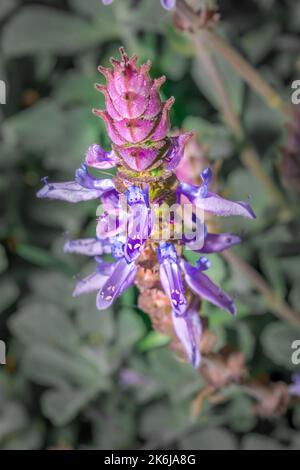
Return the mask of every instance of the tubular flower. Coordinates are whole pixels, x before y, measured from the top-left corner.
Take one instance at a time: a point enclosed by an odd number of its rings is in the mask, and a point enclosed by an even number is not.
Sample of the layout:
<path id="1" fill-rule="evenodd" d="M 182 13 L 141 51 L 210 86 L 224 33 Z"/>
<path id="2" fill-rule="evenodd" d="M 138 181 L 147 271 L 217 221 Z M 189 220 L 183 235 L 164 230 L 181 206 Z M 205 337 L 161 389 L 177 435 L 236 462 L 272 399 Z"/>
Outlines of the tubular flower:
<path id="1" fill-rule="evenodd" d="M 96 305 L 99 310 L 108 308 L 130 285 L 135 284 L 143 294 L 144 300 L 152 298 L 148 291 L 161 292 L 163 305 L 167 302 L 170 307 L 154 312 L 171 320 L 174 334 L 188 360 L 197 368 L 200 363 L 199 344 L 202 330 L 198 312 L 201 298 L 234 315 L 235 307 L 232 299 L 210 280 L 204 272 L 209 270 L 210 262 L 203 254 L 220 252 L 240 242 L 240 238 L 229 233 L 219 234 L 208 233 L 203 221 L 201 233 L 176 235 L 185 224 L 184 215 L 178 210 L 183 207 L 182 200 L 188 200 L 192 211 L 191 226 L 199 223 L 199 212 L 222 216 L 239 216 L 254 218 L 254 213 L 247 202 L 231 202 L 208 190 L 213 176 L 209 167 L 201 172 L 202 185 L 197 186 L 177 180 L 176 170 L 183 156 L 185 146 L 194 133 L 182 133 L 169 136 L 170 127 L 169 112 L 175 98 L 170 98 L 164 103 L 160 100 L 159 90 L 166 77 L 152 80 L 149 74 L 151 62 L 138 67 L 136 55 L 130 58 L 121 47 L 121 61 L 111 59 L 113 69 L 98 68 L 106 79 L 106 85 L 97 85 L 97 89 L 104 94 L 107 109 L 93 111 L 104 121 L 112 143 L 111 151 L 106 151 L 96 144 L 90 146 L 81 167 L 76 170 L 74 181 L 63 183 L 51 183 L 45 178 L 43 187 L 36 195 L 41 198 L 58 199 L 73 203 L 95 199 L 101 203 L 102 212 L 98 219 L 95 238 L 75 240 L 68 240 L 65 245 L 65 252 L 95 257 L 95 272 L 78 282 L 74 291 L 74 296 L 97 291 Z M 116 168 L 116 176 L 112 178 L 97 178 L 91 174 L 90 169 L 99 170 Z M 193 250 L 201 256 L 194 267 L 185 258 L 185 250 Z M 173 206 L 168 218 L 157 216 L 165 205 Z M 114 262 L 105 262 L 101 257 L 108 254 L 114 258 Z"/>

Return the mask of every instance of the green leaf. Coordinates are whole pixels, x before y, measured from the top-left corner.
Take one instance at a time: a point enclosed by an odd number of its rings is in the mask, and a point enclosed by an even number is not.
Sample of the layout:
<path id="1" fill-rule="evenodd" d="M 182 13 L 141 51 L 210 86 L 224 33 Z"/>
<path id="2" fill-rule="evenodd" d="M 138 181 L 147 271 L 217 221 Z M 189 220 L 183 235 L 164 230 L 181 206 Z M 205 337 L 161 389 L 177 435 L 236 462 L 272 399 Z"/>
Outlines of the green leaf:
<path id="1" fill-rule="evenodd" d="M 82 297 L 83 302 L 80 302 L 80 305 L 76 306 L 77 313 L 76 322 L 80 334 L 88 338 L 89 342 L 93 344 L 100 344 L 103 342 L 108 342 L 112 340 L 114 335 L 114 321 L 113 312 L 110 310 L 100 311 L 96 309 L 95 301 L 95 297 L 91 295 L 88 299 L 86 295 L 86 298 Z M 84 303 L 85 306 L 89 305 L 89 308 L 84 308 Z"/>
<path id="2" fill-rule="evenodd" d="M 171 338 L 167 335 L 163 335 L 155 331 L 150 331 L 145 338 L 140 341 L 137 346 L 137 349 L 141 352 L 145 352 L 154 349 L 163 347 L 169 344 Z"/>
<path id="3" fill-rule="evenodd" d="M 23 57 L 21 56 L 42 53 L 51 53 L 59 56 L 70 55 L 97 44 L 102 35 L 100 30 L 90 23 L 72 14 L 46 7 L 40 6 L 27 6 L 14 15 L 12 19 L 3 27 L 3 52 L 8 57 Z"/>
<path id="4" fill-rule="evenodd" d="M 72 309 L 77 306 L 78 300 L 72 297 L 72 293 L 74 289 L 75 285 L 74 279 L 70 276 L 67 276 L 59 272 L 52 270 L 43 271 L 39 269 L 33 273 L 29 280 L 29 284 L 35 299 L 40 304 L 44 303 L 62 311 L 68 309 Z"/>
<path id="5" fill-rule="evenodd" d="M 95 386 L 87 389 L 77 389 L 69 387 L 65 387 L 44 393 L 41 400 L 42 409 L 46 417 L 48 417 L 55 426 L 62 426 L 67 424 L 76 417 L 79 412 L 87 406 L 89 402 L 95 398 L 99 392 L 99 387 Z"/>
<path id="6" fill-rule="evenodd" d="M 261 343 L 265 353 L 275 364 L 286 367 L 287 369 L 291 370 L 295 369 L 295 365 L 292 362 L 292 355 L 294 351 L 292 348 L 292 343 L 296 340 L 300 340 L 300 329 L 278 322 L 274 322 L 266 327 L 263 332 L 261 338 Z"/>
<path id="7" fill-rule="evenodd" d="M 164 439 L 168 442 L 176 439 L 180 437 L 191 422 L 188 410 L 187 405 L 179 407 L 171 407 L 169 403 L 159 402 L 147 407 L 141 418 L 141 427 L 140 432 L 143 437 L 152 441 L 157 445 L 164 446 Z"/>
<path id="8" fill-rule="evenodd" d="M 60 260 L 53 256 L 50 252 L 38 247 L 33 246 L 25 244 L 19 244 L 16 248 L 16 254 L 27 261 L 31 262 L 31 263 L 41 267 L 58 267 L 67 268 L 67 266 L 62 264 Z"/>
<path id="9" fill-rule="evenodd" d="M 0 274 L 2 274 L 5 270 L 6 272 L 7 266 L 8 268 L 8 263 L 5 250 L 4 248 L 0 243 Z"/>
<path id="10" fill-rule="evenodd" d="M 26 306 L 22 308 L 10 318 L 9 323 L 10 328 L 16 337 L 27 345 L 36 344 L 46 344 L 59 346 L 67 350 L 75 350 L 79 345 L 79 339 L 75 329 L 67 314 L 53 305 L 42 302 L 30 303 Z"/>
<path id="11" fill-rule="evenodd" d="M 145 333 L 146 328 L 144 323 L 141 317 L 135 312 L 124 308 L 118 312 L 118 339 L 117 346 L 121 351 L 125 351 L 129 349 L 135 345 L 135 343 L 141 339 Z"/>
<path id="12" fill-rule="evenodd" d="M 229 405 L 226 411 L 226 421 L 230 422 L 230 427 L 236 432 L 248 432 L 253 429 L 257 421 L 257 419 L 253 412 L 253 402 L 250 398 L 246 396 L 241 394 L 236 397 Z"/>
<path id="13" fill-rule="evenodd" d="M 249 434 L 243 438 L 242 443 L 242 450 L 279 450 L 283 449 L 283 446 L 276 441 L 269 437 L 262 434 L 258 434 L 254 433 L 253 434 Z"/>
<path id="14" fill-rule="evenodd" d="M 231 156 L 233 152 L 233 143 L 231 138 L 230 133 L 226 127 L 222 125 L 217 125 L 213 124 L 206 120 L 199 117 L 193 116 L 189 116 L 184 120 L 183 127 L 187 130 L 194 130 L 198 133 L 201 143 L 208 146 L 208 152 L 211 159 L 222 159 L 227 158 Z"/>
<path id="15" fill-rule="evenodd" d="M 23 369 L 26 376 L 32 381 L 42 385 L 58 387 L 62 387 L 67 385 L 81 387 L 92 387 L 96 385 L 106 390 L 108 384 L 108 379 L 104 375 L 100 373 L 96 365 L 82 356 L 79 351 L 77 354 L 67 352 L 45 345 L 35 344 L 26 350 L 23 363 Z"/>
<path id="16" fill-rule="evenodd" d="M 47 98 L 40 101 L 35 105 L 26 110 L 16 114 L 6 120 L 3 126 L 3 132 L 5 137 L 11 144 L 20 145 L 22 149 L 34 152 L 44 152 L 47 148 L 51 148 L 56 141 L 63 135 L 65 125 L 63 113 L 57 104 L 53 101 Z"/>
<path id="17" fill-rule="evenodd" d="M 223 429 L 219 428 L 208 428 L 208 429 L 197 431 L 192 434 L 181 440 L 180 445 L 181 450 L 237 450 L 237 444 L 236 439 L 233 434 Z"/>
<path id="18" fill-rule="evenodd" d="M 241 45 L 246 52 L 252 63 L 256 64 L 264 59 L 267 54 L 272 50 L 274 45 L 274 41 L 278 37 L 279 31 L 279 25 L 272 22 L 268 23 L 264 22 L 263 26 L 259 28 L 256 28 L 243 36 L 241 40 Z"/>
<path id="19" fill-rule="evenodd" d="M 189 364 L 181 362 L 173 353 L 166 348 L 157 350 L 156 349 L 149 352 L 148 355 L 150 366 L 148 369 L 148 375 L 155 378 L 158 382 L 162 384 L 163 389 L 167 392 L 171 399 L 175 403 L 181 402 L 183 400 L 192 395 L 201 388 L 201 380 L 196 370 Z"/>
<path id="20" fill-rule="evenodd" d="M 211 52 L 211 57 L 218 72 L 219 77 L 223 85 L 234 110 L 238 114 L 240 114 L 242 110 L 244 91 L 244 84 L 240 77 L 232 68 L 225 59 L 212 53 Z M 195 59 L 192 70 L 192 75 L 197 85 L 202 93 L 215 108 L 222 112 L 222 103 L 210 76 L 207 72 L 205 67 L 201 61 Z"/>
<path id="21" fill-rule="evenodd" d="M 9 403 L 5 403 L 5 407 L 1 402 L 0 417 L 0 441 L 12 434 L 15 433 L 21 429 L 24 429 L 28 424 L 26 412 L 22 404 L 11 402 Z"/>
<path id="22" fill-rule="evenodd" d="M 58 101 L 61 105 L 65 106 L 81 104 L 92 106 L 97 105 L 98 108 L 104 108 L 104 99 L 101 94 L 97 93 L 94 84 L 101 81 L 100 75 L 85 75 L 75 70 L 71 70 L 63 75 L 63 76 L 58 82 L 53 95 L 56 101 Z"/>
<path id="23" fill-rule="evenodd" d="M 1 287 L 0 308 L 0 313 L 2 312 L 12 304 L 17 298 L 19 294 L 19 289 L 17 285 L 13 280 L 9 278 L 6 278 L 1 281 Z"/>
<path id="24" fill-rule="evenodd" d="M 17 0 L 1 0 L 0 9 L 0 20 L 1 20 L 7 16 L 18 4 Z"/>
<path id="25" fill-rule="evenodd" d="M 47 169 L 63 171 L 69 174 L 74 173 L 74 168 L 78 167 L 83 160 L 86 152 L 90 144 L 98 142 L 99 138 L 99 133 L 104 135 L 105 126 L 103 122 L 95 117 L 87 106 L 75 106 L 64 113 L 65 124 L 63 130 L 63 132 L 47 152 L 45 160 L 45 165 Z"/>

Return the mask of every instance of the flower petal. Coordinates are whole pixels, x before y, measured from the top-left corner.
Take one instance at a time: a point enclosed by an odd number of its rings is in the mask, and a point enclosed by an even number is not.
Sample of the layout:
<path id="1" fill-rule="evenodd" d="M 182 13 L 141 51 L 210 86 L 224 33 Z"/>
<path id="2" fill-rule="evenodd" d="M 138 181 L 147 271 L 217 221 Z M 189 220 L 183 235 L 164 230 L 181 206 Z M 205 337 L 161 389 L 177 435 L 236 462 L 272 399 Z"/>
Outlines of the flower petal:
<path id="1" fill-rule="evenodd" d="M 114 269 L 111 275 L 98 293 L 96 302 L 98 310 L 103 310 L 109 307 L 114 301 L 117 297 L 121 295 L 123 291 L 127 289 L 133 282 L 137 272 L 137 266 L 133 263 L 127 263 L 124 257 L 114 264 Z"/>
<path id="2" fill-rule="evenodd" d="M 149 237 L 152 229 L 152 220 L 151 211 L 145 205 L 139 204 L 133 208 L 129 221 L 128 232 L 128 236 L 126 241 L 124 253 L 127 260 L 130 261 L 137 259 L 143 249 L 143 246 Z"/>
<path id="3" fill-rule="evenodd" d="M 160 0 L 161 2 L 162 7 L 167 10 L 170 10 L 175 8 L 176 6 L 176 0 Z"/>
<path id="4" fill-rule="evenodd" d="M 88 169 L 86 164 L 82 164 L 81 167 L 76 170 L 75 175 L 75 181 L 79 184 L 85 188 L 90 189 L 94 189 L 100 191 L 100 197 L 107 192 L 115 191 L 115 186 L 112 179 L 103 178 L 96 178 L 89 173 Z"/>
<path id="5" fill-rule="evenodd" d="M 216 285 L 200 270 L 191 266 L 189 263 L 182 259 L 181 266 L 185 274 L 185 279 L 188 285 L 193 292 L 217 306 L 228 311 L 232 314 L 236 314 L 236 309 L 233 300 Z"/>
<path id="6" fill-rule="evenodd" d="M 73 297 L 78 297 L 78 296 L 96 291 L 102 288 L 105 283 L 109 278 L 110 275 L 114 268 L 114 263 L 103 263 L 103 267 L 102 270 L 98 270 L 85 278 L 78 281 L 78 282 L 73 293 Z"/>
<path id="7" fill-rule="evenodd" d="M 66 201 L 71 203 L 75 203 L 83 201 L 87 201 L 99 198 L 102 194 L 102 191 L 95 189 L 89 189 L 82 186 L 78 183 L 74 181 L 70 182 L 52 183 L 46 183 L 42 189 L 37 193 L 37 198 L 44 198 L 61 200 Z"/>
<path id="8" fill-rule="evenodd" d="M 85 239 L 69 240 L 65 243 L 64 250 L 65 253 L 74 253 L 82 255 L 91 256 L 98 256 L 103 254 L 107 254 L 111 253 L 111 244 L 109 241 L 105 241 L 94 238 L 89 238 Z"/>
<path id="9" fill-rule="evenodd" d="M 118 161 L 117 157 L 114 151 L 107 152 L 102 149 L 99 145 L 95 144 L 89 147 L 85 157 L 85 164 L 91 167 L 102 170 L 106 169 L 110 169 L 115 167 Z"/>
<path id="10" fill-rule="evenodd" d="M 189 249 L 200 253 L 212 253 L 221 252 L 241 242 L 240 237 L 229 233 L 223 233 L 221 234 L 207 234 L 205 238 L 203 246 L 199 249 L 193 247 L 197 247 L 198 242 L 192 242 L 185 244 Z"/>
<path id="11" fill-rule="evenodd" d="M 228 200 L 214 193 L 210 192 L 203 194 L 203 187 L 199 187 L 185 183 L 182 183 L 179 187 L 178 192 L 185 195 L 191 202 L 204 211 L 220 216 L 243 216 L 252 219 L 256 217 L 253 211 L 250 206 L 247 202 L 233 201 Z"/>
<path id="12" fill-rule="evenodd" d="M 136 186 L 130 186 L 126 192 L 127 202 L 130 208 L 130 214 L 128 224 L 128 233 L 124 251 L 125 257 L 128 261 L 133 261 L 139 256 L 143 248 L 143 246 L 151 234 L 153 223 L 152 212 L 148 206 L 148 194 Z"/>
<path id="13" fill-rule="evenodd" d="M 193 136 L 193 132 L 188 132 L 174 137 L 170 137 L 170 147 L 164 159 L 164 168 L 168 170 L 175 170 L 179 164 L 184 154 L 184 150 L 187 143 Z"/>
<path id="14" fill-rule="evenodd" d="M 160 278 L 162 286 L 167 296 L 169 297 L 173 311 L 176 316 L 181 316 L 185 314 L 187 307 L 187 302 L 184 293 L 184 289 L 177 257 L 176 251 L 173 245 L 164 243 L 158 247 L 158 254 L 160 266 Z"/>
<path id="15" fill-rule="evenodd" d="M 196 305 L 191 305 L 186 314 L 186 315 L 180 317 L 176 316 L 174 312 L 172 312 L 173 325 L 177 336 L 183 346 L 188 358 L 190 362 L 194 368 L 198 368 L 200 364 L 201 360 L 201 356 L 199 346 L 202 330 L 200 317 Z"/>

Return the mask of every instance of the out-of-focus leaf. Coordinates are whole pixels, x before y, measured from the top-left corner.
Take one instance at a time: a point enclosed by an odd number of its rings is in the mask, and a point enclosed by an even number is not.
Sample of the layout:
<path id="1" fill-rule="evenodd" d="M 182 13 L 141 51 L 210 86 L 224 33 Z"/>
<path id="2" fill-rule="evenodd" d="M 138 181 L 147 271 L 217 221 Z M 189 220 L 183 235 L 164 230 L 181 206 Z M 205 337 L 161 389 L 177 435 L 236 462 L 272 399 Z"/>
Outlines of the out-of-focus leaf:
<path id="1" fill-rule="evenodd" d="M 294 351 L 292 348 L 292 344 L 295 340 L 299 340 L 300 336 L 300 329 L 290 326 L 290 325 L 278 322 L 276 322 L 267 326 L 263 332 L 261 338 L 261 343 L 265 353 L 274 363 L 287 368 L 288 369 L 295 369 L 295 365 L 292 363 L 292 355 Z"/>
<path id="2" fill-rule="evenodd" d="M 161 67 L 165 72 L 169 79 L 178 80 L 182 79 L 185 73 L 187 65 L 186 59 L 180 54 L 173 50 L 168 47 L 165 47 L 164 52 L 161 59 Z"/>
<path id="3" fill-rule="evenodd" d="M 99 139 L 99 133 L 104 129 L 104 125 L 101 120 L 92 115 L 91 111 L 85 107 L 79 106 L 65 112 L 65 120 L 64 132 L 50 148 L 45 157 L 45 164 L 47 168 L 54 170 L 66 171 L 68 174 L 73 175 L 75 170 L 81 163 L 84 159 L 86 151 L 91 143 L 97 143 Z"/>
<path id="4" fill-rule="evenodd" d="M 214 62 L 221 81 L 226 91 L 234 109 L 237 114 L 241 114 L 244 92 L 244 85 L 242 80 L 240 77 L 224 59 L 212 53 L 211 57 Z M 194 62 L 192 70 L 192 75 L 196 83 L 200 90 L 211 103 L 214 107 L 222 111 L 222 106 L 219 97 L 212 80 L 207 72 L 205 67 L 201 61 L 196 59 Z"/>
<path id="5" fill-rule="evenodd" d="M 102 311 L 98 311 L 96 308 L 95 296 L 91 296 L 90 301 L 92 308 L 84 309 L 82 304 L 77 308 L 77 312 L 76 322 L 81 335 L 87 338 L 90 343 L 95 344 L 100 344 L 103 342 L 108 342 L 113 339 L 114 333 L 114 321 L 113 312 L 110 310 Z"/>
<path id="6" fill-rule="evenodd" d="M 121 407 L 113 400 L 106 403 L 105 409 L 101 414 L 97 416 L 97 410 L 93 410 L 91 411 L 94 434 L 94 444 L 97 450 L 104 450 L 108 448 L 113 449 L 128 449 L 134 437 L 136 430 L 136 425 L 131 407 L 126 405 Z"/>
<path id="7" fill-rule="evenodd" d="M 233 434 L 223 429 L 219 428 L 210 428 L 195 432 L 180 441 L 180 448 L 183 450 L 237 450 L 237 443 L 235 438 Z"/>
<path id="8" fill-rule="evenodd" d="M 45 272 L 38 270 L 29 278 L 29 284 L 32 289 L 33 294 L 36 300 L 38 300 L 39 304 L 45 303 L 45 304 L 60 310 L 73 309 L 77 304 L 77 300 L 72 297 L 72 293 L 74 288 L 74 279 L 70 276 L 66 276 L 59 272 L 48 270 Z"/>
<path id="9" fill-rule="evenodd" d="M 150 440 L 151 444 L 156 446 L 163 447 L 173 442 L 176 438 L 178 439 L 188 427 L 191 423 L 191 421 L 188 410 L 182 405 L 179 407 L 172 407 L 167 403 L 160 402 L 150 406 L 146 409 L 142 416 L 141 423 L 141 427 L 140 431 L 143 437 Z"/>
<path id="10" fill-rule="evenodd" d="M 261 252 L 260 257 L 262 270 L 266 277 L 266 278 L 281 298 L 285 298 L 286 290 L 285 280 L 282 272 L 280 260 L 273 257 L 271 253 Z"/>
<path id="11" fill-rule="evenodd" d="M 226 127 L 221 125 L 214 125 L 206 120 L 199 117 L 193 116 L 189 116 L 184 120 L 183 127 L 188 130 L 195 130 L 198 134 L 202 145 L 208 145 L 208 152 L 211 159 L 223 159 L 228 157 L 232 155 L 233 151 L 233 143 L 231 139 L 230 133 Z"/>
<path id="12" fill-rule="evenodd" d="M 226 419 L 229 423 L 231 428 L 236 432 L 248 432 L 253 429 L 257 421 L 257 419 L 253 412 L 253 403 L 251 399 L 247 396 L 239 395 L 230 403 L 226 411 Z"/>
<path id="13" fill-rule="evenodd" d="M 94 386 L 86 389 L 77 389 L 69 387 L 62 387 L 56 390 L 47 392 L 42 396 L 41 403 L 44 414 L 48 417 L 55 426 L 62 426 L 67 424 L 74 419 L 81 409 L 85 408 L 88 404 L 99 392 L 99 386 Z"/>
<path id="14" fill-rule="evenodd" d="M 244 118 L 247 131 L 251 133 L 257 137 L 258 135 L 266 141 L 267 149 L 270 149 L 270 137 L 271 135 L 278 144 L 282 142 L 284 123 L 282 114 L 270 108 L 258 97 L 253 93 L 251 92 L 245 112 L 245 116 Z"/>
<path id="15" fill-rule="evenodd" d="M 19 113 L 7 119 L 3 126 L 3 132 L 8 141 L 19 146 L 19 157 L 21 150 L 25 150 L 35 152 L 45 151 L 47 148 L 51 148 L 56 141 L 63 135 L 65 124 L 63 114 L 58 105 L 53 101 L 49 99 L 45 99 L 26 110 Z"/>
<path id="16" fill-rule="evenodd" d="M 70 71 L 63 76 L 57 85 L 54 93 L 54 97 L 60 104 L 64 106 L 81 104 L 85 105 L 84 111 L 86 111 L 86 105 L 100 108 L 104 108 L 104 99 L 102 95 L 95 90 L 94 84 L 101 81 L 100 74 L 91 77 L 75 71 Z"/>
<path id="17" fill-rule="evenodd" d="M 8 267 L 8 263 L 4 247 L 1 244 L 0 246 L 0 274 L 4 272 L 7 268 Z"/>
<path id="18" fill-rule="evenodd" d="M 2 20 L 6 16 L 16 7 L 18 3 L 17 0 L 1 0 L 0 9 L 0 20 Z"/>
<path id="19" fill-rule="evenodd" d="M 260 28 L 255 28 L 255 30 L 250 32 L 243 36 L 241 40 L 241 45 L 245 50 L 252 63 L 257 63 L 262 60 L 272 49 L 274 45 L 274 40 L 277 39 L 279 33 L 278 24 L 270 22 L 271 23 L 266 23 Z"/>
<path id="20" fill-rule="evenodd" d="M 2 450 L 36 450 L 41 449 L 43 444 L 45 431 L 45 427 L 42 423 L 38 422 L 31 424 L 28 418 L 28 423 L 25 428 L 16 433 L 11 434 L 8 439 L 4 441 L 3 445 L 0 446 Z"/>
<path id="21" fill-rule="evenodd" d="M 252 358 L 254 349 L 255 347 L 255 338 L 249 327 L 244 323 L 241 321 L 237 321 L 236 324 L 232 323 L 235 327 L 237 333 L 238 347 L 239 350 L 244 353 L 245 357 L 250 360 Z"/>
<path id="22" fill-rule="evenodd" d="M 170 342 L 170 337 L 166 335 L 159 334 L 158 332 L 154 331 L 150 331 L 145 338 L 140 341 L 137 346 L 138 350 L 141 352 L 145 352 L 147 351 L 165 346 Z"/>
<path id="23" fill-rule="evenodd" d="M 97 385 L 103 389 L 106 389 L 108 385 L 108 378 L 100 374 L 96 366 L 84 358 L 79 354 L 69 353 L 44 345 L 34 345 L 25 352 L 23 367 L 24 372 L 29 379 L 39 384 L 49 386 L 60 387 L 68 385 L 82 387 L 92 387 Z"/>
<path id="24" fill-rule="evenodd" d="M 258 434 L 254 433 L 253 434 L 249 434 L 243 438 L 242 443 L 242 447 L 241 445 L 242 450 L 282 450 L 283 446 L 276 441 L 269 437 L 262 434 Z"/>
<path id="25" fill-rule="evenodd" d="M 291 30 L 295 32 L 299 32 L 300 30 L 300 5 L 299 3 L 295 4 L 294 2 L 291 2 L 290 17 L 290 26 Z"/>
<path id="26" fill-rule="evenodd" d="M 291 303 L 291 304 L 296 311 L 300 312 L 300 293 L 298 285 L 295 284 L 292 289 L 289 295 L 289 300 Z M 300 316 L 300 313 L 299 314 Z"/>
<path id="27" fill-rule="evenodd" d="M 17 285 L 13 280 L 9 278 L 6 278 L 0 281 L 1 287 L 0 308 L 0 314 L 7 308 L 15 301 L 19 294 L 19 289 Z"/>
<path id="28" fill-rule="evenodd" d="M 3 30 L 3 52 L 8 57 L 21 57 L 25 55 L 40 53 L 52 53 L 62 56 L 76 53 L 88 47 L 95 46 L 103 34 L 99 28 L 75 15 L 65 12 L 42 6 L 28 6 L 19 11 L 5 26 Z"/>
<path id="29" fill-rule="evenodd" d="M 141 317 L 135 312 L 124 308 L 118 312 L 118 339 L 117 346 L 121 351 L 125 351 L 134 346 L 137 341 L 145 334 L 145 326 Z"/>
<path id="30" fill-rule="evenodd" d="M 21 404 L 10 402 L 12 403 L 6 403 L 4 408 L 1 405 L 0 418 L 1 416 L 0 423 L 0 441 L 12 434 L 16 432 L 25 428 L 28 424 L 26 412 L 24 408 Z"/>
<path id="31" fill-rule="evenodd" d="M 148 374 L 153 377 L 161 383 L 163 388 L 169 395 L 172 401 L 175 403 L 181 402 L 188 397 L 190 397 L 201 388 L 201 380 L 196 370 L 191 365 L 179 361 L 174 354 L 165 348 L 163 349 L 153 350 L 148 353 L 149 361 L 151 368 L 148 369 Z"/>
<path id="32" fill-rule="evenodd" d="M 18 244 L 15 251 L 17 255 L 26 260 L 38 266 L 43 267 L 59 267 L 59 266 L 68 270 L 67 265 L 64 266 L 58 259 L 53 256 L 50 252 L 38 247 L 33 246 L 25 244 Z"/>
<path id="33" fill-rule="evenodd" d="M 27 345 L 36 344 L 45 344 L 56 345 L 65 349 L 73 351 L 79 346 L 79 338 L 73 325 L 66 313 L 49 303 L 39 302 L 41 303 L 30 304 L 19 310 L 17 314 L 13 315 L 10 319 L 9 324 L 12 331 L 19 339 Z"/>
<path id="34" fill-rule="evenodd" d="M 181 32 L 177 31 L 175 28 L 170 25 L 170 26 L 167 27 L 166 31 L 167 37 L 169 44 L 176 52 L 182 56 L 187 57 L 192 57 L 194 53 L 194 48 L 193 44 L 190 39 Z"/>

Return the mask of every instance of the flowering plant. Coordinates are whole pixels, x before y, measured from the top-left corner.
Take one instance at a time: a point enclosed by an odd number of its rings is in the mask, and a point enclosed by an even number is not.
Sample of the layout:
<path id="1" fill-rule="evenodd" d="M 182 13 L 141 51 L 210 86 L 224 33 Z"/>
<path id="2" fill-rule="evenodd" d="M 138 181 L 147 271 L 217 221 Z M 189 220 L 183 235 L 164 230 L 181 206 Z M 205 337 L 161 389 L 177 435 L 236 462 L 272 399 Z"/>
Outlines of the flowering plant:
<path id="1" fill-rule="evenodd" d="M 108 69 L 100 66 L 99 70 L 107 80 L 107 85 L 96 85 L 97 90 L 104 94 L 107 110 L 94 110 L 95 114 L 104 120 L 113 148 L 107 152 L 98 145 L 91 145 L 87 152 L 84 163 L 76 172 L 74 181 L 63 183 L 49 183 L 47 179 L 44 186 L 38 193 L 38 197 L 63 200 L 73 203 L 96 199 L 101 200 L 104 210 L 97 224 L 97 236 L 92 239 L 68 240 L 64 251 L 95 257 L 96 263 L 95 272 L 79 281 L 74 291 L 74 296 L 97 291 L 96 307 L 100 310 L 108 308 L 127 288 L 135 282 L 139 271 L 147 269 L 159 274 L 159 279 L 154 278 L 154 284 L 159 281 L 169 302 L 174 329 L 187 357 L 194 367 L 198 367 L 200 362 L 199 342 L 201 334 L 201 325 L 198 313 L 199 299 L 205 299 L 232 314 L 236 311 L 233 300 L 204 273 L 211 266 L 208 258 L 202 255 L 222 251 L 240 242 L 239 237 L 228 233 L 218 234 L 208 233 L 204 223 L 200 245 L 199 232 L 192 236 L 184 234 L 178 240 L 174 214 L 154 222 L 155 211 L 160 209 L 165 203 L 181 205 L 182 196 L 186 197 L 192 205 L 191 225 L 199 224 L 198 210 L 219 216 L 241 216 L 251 218 L 256 217 L 248 203 L 230 201 L 209 190 L 213 172 L 208 167 L 201 172 L 202 185 L 198 186 L 179 181 L 176 176 L 176 170 L 183 156 L 185 146 L 193 134 L 182 132 L 174 136 L 169 136 L 170 126 L 169 113 L 175 98 L 170 98 L 164 103 L 160 100 L 159 89 L 165 81 L 164 76 L 154 80 L 150 78 L 150 61 L 138 67 L 136 56 L 129 58 L 123 48 L 120 48 L 121 60 L 110 59 L 114 69 Z M 90 173 L 89 168 L 102 169 L 117 168 L 116 177 L 111 179 L 98 179 Z M 195 249 L 200 256 L 195 267 L 185 259 L 183 252 L 184 248 Z M 116 262 L 105 262 L 101 256 L 110 253 Z M 125 218 L 124 197 L 130 209 Z M 112 229 L 110 219 L 113 214 L 115 223 Z M 185 223 L 179 215 L 180 227 Z M 139 283 L 141 290 L 146 288 Z"/>

